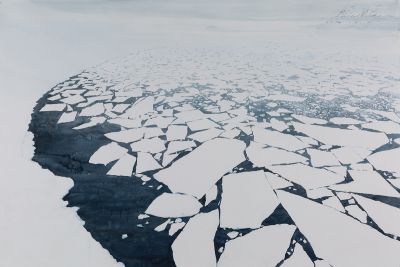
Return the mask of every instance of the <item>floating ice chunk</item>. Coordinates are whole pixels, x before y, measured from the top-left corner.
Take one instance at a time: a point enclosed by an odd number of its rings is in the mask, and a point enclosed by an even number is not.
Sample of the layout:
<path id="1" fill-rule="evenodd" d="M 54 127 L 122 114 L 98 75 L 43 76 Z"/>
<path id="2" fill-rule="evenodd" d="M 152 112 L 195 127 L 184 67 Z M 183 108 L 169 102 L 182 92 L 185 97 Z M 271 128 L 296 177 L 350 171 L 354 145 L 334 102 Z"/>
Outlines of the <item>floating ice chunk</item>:
<path id="1" fill-rule="evenodd" d="M 150 126 L 155 125 L 160 128 L 166 128 L 176 119 L 173 117 L 167 117 L 157 116 L 157 117 L 149 119 L 145 122 L 144 126 Z"/>
<path id="2" fill-rule="evenodd" d="M 97 116 L 103 114 L 105 111 L 104 104 L 102 103 L 97 103 L 83 109 L 82 110 L 79 115 L 80 116 Z"/>
<path id="3" fill-rule="evenodd" d="M 309 154 L 311 158 L 311 162 L 312 166 L 316 167 L 329 166 L 334 166 L 341 165 L 337 159 L 331 152 L 323 151 L 315 149 L 307 149 L 307 153 Z"/>
<path id="4" fill-rule="evenodd" d="M 68 96 L 79 95 L 86 91 L 85 89 L 79 89 L 76 88 L 72 89 L 68 89 L 62 92 L 62 95 L 66 97 Z"/>
<path id="5" fill-rule="evenodd" d="M 383 171 L 395 172 L 400 173 L 400 166 L 399 162 L 400 156 L 400 148 L 396 148 L 394 149 L 388 150 L 375 153 L 366 158 L 375 168 L 375 169 Z"/>
<path id="6" fill-rule="evenodd" d="M 111 101 L 111 102 L 116 103 L 121 103 L 126 101 L 129 97 L 125 96 L 118 96 L 114 97 Z"/>
<path id="7" fill-rule="evenodd" d="M 149 138 L 163 136 L 164 134 L 164 133 L 160 128 L 154 127 L 144 127 L 144 138 L 149 139 Z"/>
<path id="8" fill-rule="evenodd" d="M 204 142 L 217 137 L 224 131 L 219 129 L 213 128 L 210 129 L 198 132 L 195 133 L 188 136 L 188 138 L 199 142 Z"/>
<path id="9" fill-rule="evenodd" d="M 236 238 L 239 234 L 240 233 L 236 231 L 232 231 L 228 233 L 227 234 L 230 239 Z"/>
<path id="10" fill-rule="evenodd" d="M 94 117 L 90 118 L 90 121 L 86 123 L 84 123 L 80 125 L 73 128 L 74 130 L 78 130 L 95 126 L 99 124 L 101 124 L 105 122 L 106 120 L 106 118 L 101 116 L 99 117 Z"/>
<path id="11" fill-rule="evenodd" d="M 239 135 L 241 131 L 240 130 L 235 128 L 235 129 L 228 130 L 224 132 L 220 135 L 220 137 L 224 137 L 226 138 L 233 139 Z"/>
<path id="12" fill-rule="evenodd" d="M 226 113 L 218 113 L 212 114 L 208 114 L 208 118 L 209 118 L 214 121 L 217 122 L 219 122 L 227 120 L 231 118 L 228 114 L 228 113 L 224 112 Z"/>
<path id="13" fill-rule="evenodd" d="M 293 114 L 292 117 L 298 120 L 303 123 L 308 124 L 326 124 L 327 122 L 327 121 L 322 119 L 316 118 L 311 118 L 306 116 Z"/>
<path id="14" fill-rule="evenodd" d="M 199 120 L 191 121 L 187 123 L 187 124 L 191 131 L 198 131 L 213 128 L 218 127 L 218 124 L 208 119 L 201 119 Z"/>
<path id="15" fill-rule="evenodd" d="M 130 177 L 132 175 L 134 166 L 136 161 L 136 157 L 128 154 L 126 154 L 120 158 L 107 173 L 107 175 L 120 176 L 126 176 Z"/>
<path id="16" fill-rule="evenodd" d="M 71 122 L 75 120 L 77 113 L 78 112 L 75 111 L 71 112 L 64 112 L 60 117 L 57 123 L 58 123 L 58 124 Z"/>
<path id="17" fill-rule="evenodd" d="M 220 258 L 218 263 L 218 267 L 224 267 L 265 266 L 275 266 L 284 259 L 287 250 L 290 244 L 291 237 L 293 236 L 296 227 L 292 225 L 283 224 L 279 225 L 266 226 L 230 241 L 226 242 L 225 249 Z"/>
<path id="18" fill-rule="evenodd" d="M 322 201 L 322 204 L 329 207 L 333 208 L 341 212 L 345 212 L 345 210 L 343 206 L 337 197 L 333 196 Z"/>
<path id="19" fill-rule="evenodd" d="M 110 100 L 112 97 L 112 95 L 100 95 L 98 96 L 92 97 L 88 97 L 87 100 L 87 102 L 82 102 L 77 105 L 77 107 L 85 107 L 92 104 L 97 101 L 103 101 Z"/>
<path id="20" fill-rule="evenodd" d="M 195 142 L 193 141 L 173 141 L 168 144 L 168 148 L 166 152 L 167 153 L 169 154 L 174 153 L 188 149 L 196 146 Z"/>
<path id="21" fill-rule="evenodd" d="M 375 149 L 385 144 L 389 141 L 387 137 L 384 133 L 380 133 L 358 130 L 351 130 L 335 128 L 313 125 L 309 125 L 293 122 L 293 125 L 296 131 L 301 132 L 325 144 L 332 145 L 355 147 L 360 147 L 368 149 Z"/>
<path id="22" fill-rule="evenodd" d="M 111 140 L 118 142 L 125 143 L 129 143 L 137 141 L 143 138 L 144 134 L 144 128 L 138 128 L 136 129 L 132 129 L 124 130 L 117 132 L 113 132 L 105 134 L 105 138 L 106 137 Z"/>
<path id="23" fill-rule="evenodd" d="M 344 125 L 348 125 L 357 124 L 363 123 L 363 121 L 360 121 L 352 118 L 342 117 L 333 117 L 335 118 L 331 118 L 329 121 L 334 124 Z"/>
<path id="24" fill-rule="evenodd" d="M 46 104 L 42 109 L 41 107 L 40 112 L 57 111 L 63 111 L 66 107 L 68 105 L 64 104 Z"/>
<path id="25" fill-rule="evenodd" d="M 158 232 L 164 231 L 168 225 L 169 223 L 170 225 L 171 220 L 169 219 L 167 220 L 163 223 L 155 228 L 154 230 Z"/>
<path id="26" fill-rule="evenodd" d="M 169 167 L 158 172 L 154 176 L 157 180 L 167 185 L 172 192 L 177 192 L 189 194 L 194 196 L 200 198 L 226 173 L 245 160 L 244 154 L 245 144 L 243 141 L 218 138 L 204 143 L 187 155 L 177 160 Z"/>
<path id="27" fill-rule="evenodd" d="M 209 204 L 211 202 L 217 198 L 218 194 L 218 189 L 216 185 L 215 185 L 206 193 L 206 197 L 205 206 Z"/>
<path id="28" fill-rule="evenodd" d="M 117 113 L 122 113 L 131 105 L 129 104 L 118 104 L 114 106 L 111 111 Z"/>
<path id="29" fill-rule="evenodd" d="M 275 210 L 279 203 L 274 192 L 270 186 L 265 176 L 263 171 L 254 171 L 250 172 L 244 172 L 231 174 L 227 175 L 222 178 L 222 198 L 220 206 L 220 227 L 225 228 L 239 229 L 248 228 L 256 228 L 260 227 L 262 222 Z"/>
<path id="30" fill-rule="evenodd" d="M 137 159 L 137 164 L 135 172 L 138 173 L 142 173 L 144 172 L 156 170 L 162 168 L 162 166 L 150 155 L 152 154 L 142 152 L 138 152 Z"/>
<path id="31" fill-rule="evenodd" d="M 363 161 L 370 153 L 371 155 L 371 151 L 367 149 L 354 147 L 343 147 L 335 149 L 331 150 L 331 151 L 339 161 L 343 164 L 351 164 Z"/>
<path id="32" fill-rule="evenodd" d="M 50 101 L 55 101 L 60 99 L 61 97 L 61 95 L 59 94 L 57 94 L 51 97 L 46 98 Z"/>
<path id="33" fill-rule="evenodd" d="M 149 139 L 143 139 L 139 141 L 135 142 L 130 145 L 132 150 L 132 151 L 141 152 L 146 152 L 154 154 L 157 153 L 164 151 L 166 148 L 163 140 L 157 137 Z"/>
<path id="34" fill-rule="evenodd" d="M 345 209 L 348 213 L 351 216 L 357 219 L 361 222 L 363 223 L 367 223 L 367 214 L 362 210 L 357 206 L 359 205 L 352 204 L 354 205 L 349 205 L 345 207 Z"/>
<path id="35" fill-rule="evenodd" d="M 187 132 L 187 126 L 181 125 L 170 125 L 167 130 L 166 135 L 168 141 L 175 140 L 182 140 L 186 138 Z"/>
<path id="36" fill-rule="evenodd" d="M 266 176 L 269 183 L 272 188 L 276 190 L 277 189 L 285 188 L 291 186 L 293 186 L 293 184 L 289 182 L 284 179 L 273 173 L 267 172 L 265 172 L 265 176 Z"/>
<path id="37" fill-rule="evenodd" d="M 331 197 L 335 195 L 328 189 L 324 187 L 322 187 L 314 189 L 306 190 L 307 196 L 308 198 L 315 199 L 326 197 Z"/>
<path id="38" fill-rule="evenodd" d="M 106 165 L 112 161 L 119 159 L 129 151 L 125 148 L 120 146 L 116 143 L 112 142 L 108 144 L 101 147 L 90 157 L 89 162 L 89 163 L 96 164 L 102 164 Z"/>
<path id="39" fill-rule="evenodd" d="M 150 112 L 153 112 L 154 97 L 153 96 L 149 96 L 149 97 L 142 98 L 138 100 L 129 108 L 125 111 L 124 116 L 130 118 L 137 118 L 142 116 Z"/>
<path id="40" fill-rule="evenodd" d="M 344 180 L 344 177 L 335 173 L 322 169 L 315 168 L 299 163 L 289 165 L 271 166 L 270 169 L 272 172 L 276 173 L 285 178 L 304 187 L 306 189 L 311 189 L 330 185 L 338 183 Z"/>
<path id="41" fill-rule="evenodd" d="M 72 105 L 74 105 L 78 103 L 86 101 L 86 99 L 80 95 L 78 94 L 74 95 L 72 95 L 66 98 L 61 99 L 60 101 L 67 104 Z"/>
<path id="42" fill-rule="evenodd" d="M 326 260 L 334 266 L 348 267 L 361 266 L 366 267 L 386 266 L 397 267 L 399 262 L 398 256 L 400 252 L 400 243 L 383 235 L 371 227 L 360 223 L 348 216 L 333 209 L 293 194 L 284 191 L 278 190 L 278 197 L 289 214 L 299 229 L 307 238 L 316 254 L 320 257 Z"/>
<path id="43" fill-rule="evenodd" d="M 140 119 L 132 119 L 118 118 L 108 119 L 108 123 L 115 124 L 119 125 L 126 128 L 135 128 L 143 126 Z"/>
<path id="44" fill-rule="evenodd" d="M 380 174 L 374 171 L 364 171 L 348 170 L 349 174 L 354 181 L 345 184 L 331 185 L 330 188 L 337 191 L 348 192 L 369 194 L 386 196 L 393 197 L 400 197 L 400 194 L 392 187 L 390 185 Z"/>
<path id="45" fill-rule="evenodd" d="M 271 165 L 283 164 L 298 163 L 307 163 L 308 159 L 298 154 L 284 150 L 273 147 L 263 148 L 259 146 L 252 142 L 246 150 L 246 154 L 251 162 L 252 162 L 254 166 L 259 167 L 267 167 Z"/>
<path id="46" fill-rule="evenodd" d="M 314 139 L 309 137 L 301 136 L 296 137 L 301 140 L 303 142 L 310 145 L 314 145 L 316 146 L 318 145 L 318 141 L 317 141 Z"/>
<path id="47" fill-rule="evenodd" d="M 219 217 L 218 210 L 215 210 L 208 213 L 201 213 L 190 219 L 185 227 L 175 240 L 172 245 L 173 256 L 176 267 L 216 267 L 216 259 L 214 247 L 214 238 L 219 222 Z"/>
<path id="48" fill-rule="evenodd" d="M 355 199 L 373 220 L 385 233 L 391 234 L 396 236 L 400 236 L 400 209 L 383 203 L 379 201 L 375 201 L 368 198 L 357 195 L 353 195 Z"/>
<path id="49" fill-rule="evenodd" d="M 291 95 L 283 94 L 279 94 L 275 95 L 270 95 L 268 96 L 268 100 L 279 101 L 288 101 L 297 102 L 301 102 L 305 100 L 305 98 Z"/>
<path id="50" fill-rule="evenodd" d="M 191 216 L 197 214 L 202 206 L 197 199 L 190 195 L 167 193 L 163 193 L 154 200 L 150 205 L 145 212 L 147 214 L 159 217 L 168 218 L 175 218 L 186 217 Z"/>
<path id="51" fill-rule="evenodd" d="M 177 118 L 181 119 L 186 122 L 188 122 L 205 118 L 207 117 L 207 114 L 205 114 L 199 110 L 189 110 L 191 111 L 186 111 L 180 112 L 175 115 Z"/>
<path id="52" fill-rule="evenodd" d="M 172 223 L 169 230 L 168 234 L 171 236 L 172 236 L 186 225 L 186 223 L 184 222 L 174 222 L 176 223 Z"/>
<path id="53" fill-rule="evenodd" d="M 141 220 L 148 218 L 149 218 L 149 215 L 145 214 L 139 214 L 138 219 Z"/>
<path id="54" fill-rule="evenodd" d="M 267 130 L 256 126 L 252 128 L 254 136 L 254 141 L 260 143 L 266 144 L 275 147 L 282 148 L 289 151 L 294 151 L 299 150 L 305 148 L 309 146 L 301 141 L 296 137 L 289 134 L 285 134 L 275 131 Z"/>
<path id="55" fill-rule="evenodd" d="M 281 132 L 288 128 L 288 127 L 285 123 L 274 118 L 272 118 L 270 122 L 271 123 L 271 127 L 276 130 Z"/>
<path id="56" fill-rule="evenodd" d="M 170 163 L 176 158 L 180 155 L 177 153 L 172 153 L 170 154 L 166 152 L 163 154 L 162 165 L 162 166 L 166 166 Z"/>
<path id="57" fill-rule="evenodd" d="M 387 134 L 400 134 L 400 124 L 396 123 L 392 121 L 374 121 L 376 122 L 365 123 L 367 124 L 362 124 L 362 127 L 366 129 L 370 129 L 386 133 Z"/>
<path id="58" fill-rule="evenodd" d="M 294 246 L 294 251 L 291 257 L 284 261 L 282 265 L 279 266 L 283 267 L 314 267 L 314 264 L 308 256 L 301 245 L 298 243 Z"/>

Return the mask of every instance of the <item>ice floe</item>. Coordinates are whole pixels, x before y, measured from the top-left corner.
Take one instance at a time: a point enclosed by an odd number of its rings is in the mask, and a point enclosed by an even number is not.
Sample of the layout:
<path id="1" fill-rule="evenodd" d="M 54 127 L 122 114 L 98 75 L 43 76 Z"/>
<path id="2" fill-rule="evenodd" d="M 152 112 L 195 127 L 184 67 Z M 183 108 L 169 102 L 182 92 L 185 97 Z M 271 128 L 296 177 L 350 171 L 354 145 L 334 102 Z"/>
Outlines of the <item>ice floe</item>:
<path id="1" fill-rule="evenodd" d="M 272 147 L 265 148 L 252 142 L 246 150 L 246 154 L 249 159 L 255 166 L 260 167 L 267 167 L 271 165 L 283 164 L 300 163 L 307 163 L 308 159 L 305 157 L 298 154 L 281 149 Z"/>
<path id="2" fill-rule="evenodd" d="M 55 111 L 61 111 L 66 110 L 64 109 L 68 106 L 65 104 L 47 104 L 39 110 L 42 112 Z"/>
<path id="3" fill-rule="evenodd" d="M 258 127 L 253 127 L 254 141 L 259 143 L 266 144 L 270 146 L 281 148 L 290 151 L 294 151 L 298 150 L 303 149 L 310 145 L 304 143 L 294 136 L 289 134 L 285 134 L 275 131 L 268 130 Z"/>
<path id="4" fill-rule="evenodd" d="M 120 146 L 116 143 L 112 142 L 108 144 L 101 147 L 90 157 L 89 162 L 93 164 L 102 164 L 106 165 L 112 161 L 119 159 L 129 151 L 125 148 Z"/>
<path id="5" fill-rule="evenodd" d="M 107 173 L 107 175 L 120 176 L 126 176 L 130 177 L 132 175 L 134 166 L 136 161 L 136 157 L 134 156 L 129 154 L 125 154 L 117 161 Z"/>
<path id="6" fill-rule="evenodd" d="M 303 133 L 325 144 L 341 146 L 358 147 L 369 149 L 375 149 L 389 142 L 389 140 L 384 133 L 380 133 L 358 130 L 350 130 L 323 126 L 311 125 L 303 124 L 294 122 L 293 125 L 296 131 Z"/>
<path id="7" fill-rule="evenodd" d="M 398 266 L 398 255 L 400 252 L 400 242 L 389 238 L 383 235 L 371 227 L 361 223 L 348 216 L 333 209 L 314 202 L 302 197 L 284 191 L 278 190 L 278 197 L 299 229 L 308 239 L 316 255 L 326 260 L 333 266 L 352 267 L 356 266 L 371 267 L 382 266 L 393 267 Z"/>
<path id="8" fill-rule="evenodd" d="M 378 195 L 384 196 L 395 197 L 400 197 L 400 195 L 377 171 L 362 171 L 350 170 L 348 171 L 353 181 L 348 183 L 335 185 L 331 185 L 330 188 L 337 191 L 358 193 Z"/>
<path id="9" fill-rule="evenodd" d="M 291 238 L 296 228 L 294 225 L 281 224 L 279 225 L 266 226 L 251 232 L 243 236 L 227 242 L 224 250 L 218 262 L 218 267 L 224 267 L 263 266 L 275 266 L 286 257 L 285 255 L 290 243 Z"/>
<path id="10" fill-rule="evenodd" d="M 201 198 L 222 176 L 244 160 L 244 153 L 245 145 L 242 141 L 217 138 L 204 143 L 187 155 L 174 162 L 171 166 L 156 173 L 154 177 L 161 182 L 167 185 L 172 192 L 176 192 L 188 194 Z"/>
<path id="11" fill-rule="evenodd" d="M 220 207 L 220 226 L 224 228 L 240 229 L 243 228 L 256 228 L 260 227 L 262 222 L 272 213 L 279 203 L 274 192 L 270 186 L 265 176 L 263 171 L 254 171 L 248 172 L 235 173 L 227 175 L 222 178 L 222 197 Z"/>
<path id="12" fill-rule="evenodd" d="M 66 123 L 74 121 L 76 117 L 77 113 L 76 111 L 71 111 L 73 112 L 64 112 L 60 117 L 57 123 Z"/>
<path id="13" fill-rule="evenodd" d="M 367 157 L 367 160 L 373 165 L 375 169 L 385 171 L 400 173 L 400 166 L 399 162 L 400 156 L 400 148 L 396 148 L 394 149 L 386 150 L 375 153 Z"/>
<path id="14" fill-rule="evenodd" d="M 144 129 L 142 128 L 138 128 L 134 129 L 124 130 L 117 132 L 112 132 L 105 134 L 105 138 L 106 137 L 111 140 L 118 142 L 125 143 L 129 143 L 137 141 L 141 139 L 144 135 Z"/>
<path id="15" fill-rule="evenodd" d="M 354 198 L 374 221 L 383 231 L 389 234 L 396 236 L 400 236 L 400 212 L 399 208 L 374 200 L 358 195 L 354 194 Z"/>
<path id="16" fill-rule="evenodd" d="M 297 164 L 271 166 L 270 170 L 275 173 L 278 174 L 288 180 L 298 184 L 307 189 L 311 189 L 334 184 L 338 183 L 344 180 L 344 177 L 342 176 L 323 169 L 315 168 L 299 163 L 295 163 Z"/>
<path id="17" fill-rule="evenodd" d="M 219 224 L 219 216 L 218 209 L 207 213 L 200 213 L 189 220 L 185 227 L 172 244 L 172 249 L 174 261 L 177 267 L 185 267 L 189 266 L 194 267 L 217 267 L 217 261 L 214 248 L 214 236 Z"/>
<path id="18" fill-rule="evenodd" d="M 138 152 L 137 157 L 137 163 L 135 171 L 137 173 L 142 173 L 144 172 L 156 170 L 162 168 L 162 166 L 153 158 L 151 154 L 143 152 Z"/>
<path id="19" fill-rule="evenodd" d="M 159 217 L 168 218 L 177 218 L 191 216 L 197 214 L 202 206 L 197 199 L 190 195 L 167 193 L 163 193 L 154 200 L 146 210 L 145 213 L 151 215 Z"/>
<path id="20" fill-rule="evenodd" d="M 307 153 L 310 155 L 311 159 L 311 165 L 315 167 L 330 166 L 340 166 L 340 164 L 336 157 L 331 152 L 323 151 L 316 149 L 306 149 Z"/>
<path id="21" fill-rule="evenodd" d="M 331 151 L 339 161 L 343 164 L 351 164 L 363 161 L 370 153 L 371 155 L 371 151 L 367 149 L 355 147 L 340 147 L 342 148 L 332 149 Z"/>
<path id="22" fill-rule="evenodd" d="M 157 137 L 153 137 L 155 138 L 147 139 L 142 139 L 131 144 L 130 146 L 132 150 L 132 151 L 139 152 L 146 152 L 154 154 L 157 153 L 164 151 L 166 149 L 164 140 L 161 139 Z"/>

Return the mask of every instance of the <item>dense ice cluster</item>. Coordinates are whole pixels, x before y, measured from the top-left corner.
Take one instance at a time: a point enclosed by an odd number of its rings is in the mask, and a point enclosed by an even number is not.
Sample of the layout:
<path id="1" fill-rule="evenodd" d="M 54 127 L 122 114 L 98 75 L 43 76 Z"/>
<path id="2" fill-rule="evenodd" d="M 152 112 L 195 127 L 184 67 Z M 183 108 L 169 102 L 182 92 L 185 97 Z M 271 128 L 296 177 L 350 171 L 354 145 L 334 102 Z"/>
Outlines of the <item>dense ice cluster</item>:
<path id="1" fill-rule="evenodd" d="M 97 66 L 69 79 L 53 88 L 46 97 L 46 104 L 40 109 L 40 113 L 55 112 L 60 115 L 57 124 L 70 125 L 78 134 L 100 125 L 116 125 L 121 129 L 103 134 L 108 141 L 90 157 L 89 163 L 105 165 L 110 179 L 118 175 L 141 179 L 143 188 L 152 180 L 158 181 L 160 186 L 151 190 L 167 189 L 152 201 L 141 213 L 137 227 L 149 227 L 146 223 L 154 217 L 165 218 L 165 222 L 153 230 L 160 232 L 166 231 L 175 238 L 172 247 L 174 261 L 177 267 L 291 266 L 296 267 L 319 266 L 398 266 L 400 250 L 400 118 L 397 114 L 400 110 L 400 101 L 393 95 L 400 82 L 378 69 L 343 69 L 333 66 L 309 66 L 281 63 L 276 59 L 251 55 L 187 53 L 183 51 L 170 51 L 171 56 L 150 51 Z M 223 229 L 223 244 L 215 243 L 216 232 Z"/>

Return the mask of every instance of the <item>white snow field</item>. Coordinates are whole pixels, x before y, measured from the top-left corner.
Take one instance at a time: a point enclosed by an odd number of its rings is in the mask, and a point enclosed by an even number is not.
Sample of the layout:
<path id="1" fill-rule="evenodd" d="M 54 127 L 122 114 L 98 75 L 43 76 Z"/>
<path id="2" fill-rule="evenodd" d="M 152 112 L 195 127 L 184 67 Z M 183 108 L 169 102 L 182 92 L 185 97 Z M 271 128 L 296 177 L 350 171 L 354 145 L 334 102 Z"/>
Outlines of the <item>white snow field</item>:
<path id="1" fill-rule="evenodd" d="M 163 218 L 164 223 L 153 230 L 167 233 L 175 239 L 171 247 L 175 264 L 179 267 L 246 266 L 271 266 L 398 267 L 400 251 L 400 166 L 398 157 L 400 153 L 400 59 L 397 5 L 389 1 L 378 4 L 372 1 L 353 1 L 353 6 L 374 7 L 374 12 L 337 12 L 351 5 L 342 1 L 325 5 L 309 0 L 303 5 L 288 0 L 279 5 L 273 1 L 248 3 L 223 1 L 196 6 L 177 1 L 168 6 L 157 1 L 153 5 L 126 1 L 107 2 L 19 1 L 3 0 L 0 4 L 0 56 L 1 128 L 0 229 L 0 266 L 22 267 L 29 266 L 123 266 L 86 231 L 74 208 L 68 208 L 62 199 L 73 185 L 70 179 L 57 177 L 30 160 L 34 153 L 32 134 L 26 131 L 35 102 L 51 88 L 38 115 L 57 114 L 57 124 L 68 127 L 79 120 L 84 122 L 72 128 L 78 134 L 99 126 L 112 125 L 121 129 L 103 134 L 108 142 L 92 155 L 88 164 L 103 165 L 110 179 L 120 176 L 143 180 L 142 187 L 147 187 L 146 180 L 157 180 L 170 192 L 161 194 L 141 211 L 142 227 L 153 218 Z M 217 233 L 224 236 L 221 246 L 216 247 Z M 376 16 L 382 10 L 393 13 Z M 339 23 L 344 16 L 346 26 Z M 361 13 L 369 18 L 360 20 Z"/>

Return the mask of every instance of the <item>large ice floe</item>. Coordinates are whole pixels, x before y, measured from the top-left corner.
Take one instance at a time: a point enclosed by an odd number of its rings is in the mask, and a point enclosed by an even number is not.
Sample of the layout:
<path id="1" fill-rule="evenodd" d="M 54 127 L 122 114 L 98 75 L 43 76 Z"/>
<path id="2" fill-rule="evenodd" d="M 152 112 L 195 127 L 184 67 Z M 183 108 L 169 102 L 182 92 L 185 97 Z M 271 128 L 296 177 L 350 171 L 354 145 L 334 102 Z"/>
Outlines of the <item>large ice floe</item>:
<path id="1" fill-rule="evenodd" d="M 115 61 L 110 61 L 71 77 L 53 88 L 40 100 L 33 114 L 30 130 L 35 134 L 35 160 L 58 175 L 73 177 L 75 184 L 66 198 L 71 206 L 79 207 L 78 214 L 85 222 L 86 229 L 118 260 L 128 266 L 228 267 L 307 266 L 364 267 L 398 267 L 400 263 L 400 130 L 399 105 L 392 93 L 358 89 L 360 81 L 367 87 L 377 77 L 390 76 L 377 71 L 363 73 L 319 67 L 317 83 L 313 73 L 303 66 L 292 65 L 293 79 L 284 79 L 279 71 L 266 67 L 257 55 L 214 55 L 218 60 L 207 59 L 189 51 L 172 51 L 160 53 L 146 51 Z M 398 80 L 388 79 L 386 85 L 400 86 Z M 358 80 L 355 88 L 345 80 Z M 328 84 L 337 84 L 334 90 Z"/>

